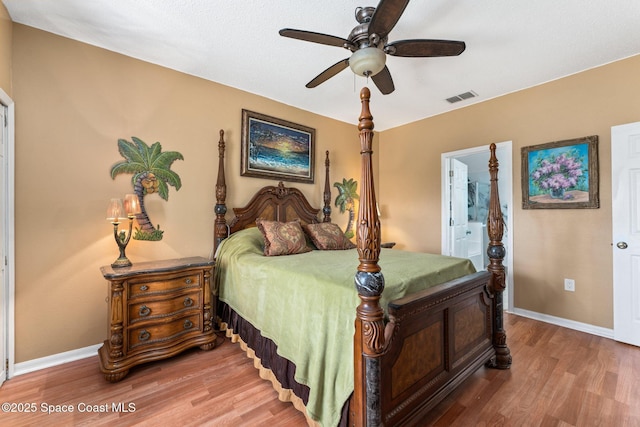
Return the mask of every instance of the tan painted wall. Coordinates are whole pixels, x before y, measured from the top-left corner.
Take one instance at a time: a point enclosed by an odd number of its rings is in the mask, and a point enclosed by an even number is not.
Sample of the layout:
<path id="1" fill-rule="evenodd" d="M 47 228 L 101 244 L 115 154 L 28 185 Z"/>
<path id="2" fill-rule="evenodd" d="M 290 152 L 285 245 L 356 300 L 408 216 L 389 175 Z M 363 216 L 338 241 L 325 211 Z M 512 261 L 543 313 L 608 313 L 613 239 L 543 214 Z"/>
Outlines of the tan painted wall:
<path id="1" fill-rule="evenodd" d="M 117 139 L 137 136 L 149 144 L 160 140 L 164 151 L 180 151 L 186 160 L 174 162 L 172 168 L 183 180 L 179 192 L 170 186 L 168 202 L 152 195 L 145 198 L 150 218 L 166 232 L 161 242 L 131 241 L 126 253 L 133 262 L 197 255 L 208 257 L 212 248 L 214 187 L 217 172 L 219 129 L 226 131 L 228 203 L 229 207 L 243 205 L 257 189 L 277 182 L 240 176 L 241 108 L 248 109 L 316 128 L 316 183 L 297 185 L 317 206 L 321 207 L 324 182 L 324 152 L 331 150 L 332 183 L 346 177 L 359 178 L 360 165 L 357 156 L 342 154 L 348 151 L 359 152 L 356 126 L 329 119 L 244 92 L 163 68 L 14 23 L 14 93 L 16 111 L 16 363 L 100 343 L 107 337 L 107 286 L 99 271 L 100 266 L 113 262 L 118 254 L 110 223 L 105 220 L 106 207 L 110 197 L 121 197 L 132 190 L 131 175 L 121 175 L 111 180 L 110 167 L 122 159 L 117 150 Z M 334 209 L 334 221 L 343 226 L 348 220 Z M 354 118 L 359 112 L 360 100 L 354 93 Z"/>
<path id="2" fill-rule="evenodd" d="M 610 126 L 640 121 L 640 55 L 628 59 L 499 98 L 383 132 L 380 136 L 380 156 L 386 160 L 380 163 L 380 198 L 384 211 L 385 240 L 394 240 L 407 249 L 440 252 L 441 153 L 505 141 L 513 141 L 514 205 L 514 295 L 515 307 L 607 328 L 613 327 L 612 294 Z M 589 135 L 599 135 L 600 208 L 580 210 L 522 210 L 520 153 L 522 147 Z M 570 293 L 563 290 L 563 278 L 576 279 L 576 293 Z M 373 99 L 372 110 L 374 117 L 376 102 L 383 102 Z"/>
<path id="3" fill-rule="evenodd" d="M 190 255 L 208 256 L 211 249 L 218 129 L 226 130 L 229 207 L 245 203 L 248 196 L 270 181 L 239 177 L 241 108 L 245 108 L 314 127 L 317 132 L 316 184 L 299 186 L 311 199 L 321 203 L 324 150 L 332 151 L 332 182 L 351 177 L 361 180 L 356 126 L 335 121 L 270 100 L 13 23 L 13 63 L 0 55 L 0 66 L 13 74 L 13 97 L 16 102 L 16 362 L 20 362 L 99 343 L 106 337 L 106 287 L 98 268 L 113 261 L 117 255 L 110 224 L 103 219 L 107 200 L 131 191 L 130 176 L 109 177 L 110 166 L 121 159 L 115 146 L 118 138 L 137 136 L 149 143 L 160 141 L 164 150 L 179 151 L 186 157 L 172 166 L 184 183 L 180 192 L 171 187 L 169 201 L 146 199 L 151 219 L 165 230 L 163 242 L 132 242 L 126 253 L 134 262 Z M 515 306 L 604 327 L 612 327 L 610 227 L 610 126 L 640 120 L 639 85 L 640 58 L 632 58 L 571 77 L 381 133 L 376 140 L 376 168 L 383 179 L 376 182 L 383 215 L 384 240 L 395 240 L 400 248 L 440 252 L 440 153 L 507 140 L 513 140 L 514 202 Z M 593 134 L 600 135 L 600 210 L 520 210 L 520 147 Z M 576 294 L 562 292 L 562 278 L 576 278 Z M 373 93 L 372 110 L 375 119 L 375 104 L 385 99 Z M 359 100 L 354 93 L 354 118 L 359 112 Z M 342 225 L 347 221 L 333 211 L 337 222 Z"/>
<path id="4" fill-rule="evenodd" d="M 4 90 L 10 97 L 12 92 L 11 83 L 11 77 L 12 47 L 12 31 L 13 25 L 8 12 L 4 4 L 0 1 L 0 88 Z"/>

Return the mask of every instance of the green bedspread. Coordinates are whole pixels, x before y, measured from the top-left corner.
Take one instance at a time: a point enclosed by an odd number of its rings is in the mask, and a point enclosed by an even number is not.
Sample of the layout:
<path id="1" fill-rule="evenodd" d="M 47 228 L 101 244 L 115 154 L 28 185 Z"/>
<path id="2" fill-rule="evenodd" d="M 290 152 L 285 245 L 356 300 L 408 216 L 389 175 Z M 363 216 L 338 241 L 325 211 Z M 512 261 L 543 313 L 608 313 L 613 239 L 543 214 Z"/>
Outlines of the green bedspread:
<path id="1" fill-rule="evenodd" d="M 218 253 L 216 265 L 216 281 L 220 298 L 245 319 L 276 343 L 280 355 L 296 364 L 296 381 L 311 387 L 306 412 L 324 426 L 335 426 L 339 422 L 341 408 L 353 390 L 353 343 L 355 312 L 359 301 L 353 280 L 359 263 L 357 250 L 335 251 L 315 251 L 297 255 L 267 257 L 263 255 L 263 238 L 258 228 L 251 228 L 234 234 L 224 241 Z M 469 260 L 430 254 L 409 252 L 392 249 L 382 249 L 379 263 L 386 281 L 381 303 L 385 310 L 388 302 L 403 296 L 474 272 L 473 265 Z"/>

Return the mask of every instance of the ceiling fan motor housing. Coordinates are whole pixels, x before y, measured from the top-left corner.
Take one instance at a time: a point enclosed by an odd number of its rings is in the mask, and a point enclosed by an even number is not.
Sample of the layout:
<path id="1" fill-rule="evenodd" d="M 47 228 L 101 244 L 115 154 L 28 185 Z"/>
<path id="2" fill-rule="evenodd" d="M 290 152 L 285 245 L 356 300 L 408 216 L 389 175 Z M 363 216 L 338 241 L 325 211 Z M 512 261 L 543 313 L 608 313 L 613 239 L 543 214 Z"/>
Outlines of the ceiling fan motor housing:
<path id="1" fill-rule="evenodd" d="M 356 20 L 360 24 L 353 28 L 348 37 L 348 39 L 356 49 L 351 48 L 352 51 L 365 48 L 371 46 L 375 47 L 386 44 L 386 38 L 382 41 L 377 34 L 369 34 L 369 24 L 376 9 L 373 7 L 360 8 L 360 7 L 356 9 Z"/>
<path id="2" fill-rule="evenodd" d="M 369 34 L 368 30 L 370 21 L 376 9 L 373 7 L 358 7 L 355 11 L 355 15 L 356 19 L 359 24 L 352 30 L 348 37 L 348 39 L 356 49 L 349 49 L 353 52 L 349 60 L 349 65 L 352 71 L 357 75 L 368 77 L 376 75 L 385 67 L 386 59 L 385 53 L 382 49 L 386 41 L 382 39 L 382 44 L 378 35 L 374 34 Z"/>

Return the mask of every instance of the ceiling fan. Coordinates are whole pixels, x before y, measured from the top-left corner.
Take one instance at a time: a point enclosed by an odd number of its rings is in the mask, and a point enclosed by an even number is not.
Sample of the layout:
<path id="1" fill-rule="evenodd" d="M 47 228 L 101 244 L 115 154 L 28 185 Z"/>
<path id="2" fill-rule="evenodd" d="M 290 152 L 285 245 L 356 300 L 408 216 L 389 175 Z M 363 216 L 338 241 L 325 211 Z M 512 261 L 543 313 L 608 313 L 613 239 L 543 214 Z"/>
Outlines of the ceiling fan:
<path id="1" fill-rule="evenodd" d="M 461 54 L 465 49 L 465 43 L 461 41 L 418 39 L 399 40 L 391 43 L 387 43 L 389 34 L 398 21 L 410 0 L 381 0 L 377 7 L 357 7 L 355 13 L 355 18 L 359 24 L 352 30 L 347 39 L 315 32 L 286 28 L 279 31 L 281 36 L 332 46 L 342 47 L 351 51 L 351 56 L 332 65 L 306 84 L 306 88 L 314 88 L 345 69 L 349 66 L 355 74 L 371 78 L 380 91 L 385 95 L 393 92 L 395 88 L 389 69 L 385 64 L 387 55 L 403 57 L 427 57 L 456 56 Z"/>

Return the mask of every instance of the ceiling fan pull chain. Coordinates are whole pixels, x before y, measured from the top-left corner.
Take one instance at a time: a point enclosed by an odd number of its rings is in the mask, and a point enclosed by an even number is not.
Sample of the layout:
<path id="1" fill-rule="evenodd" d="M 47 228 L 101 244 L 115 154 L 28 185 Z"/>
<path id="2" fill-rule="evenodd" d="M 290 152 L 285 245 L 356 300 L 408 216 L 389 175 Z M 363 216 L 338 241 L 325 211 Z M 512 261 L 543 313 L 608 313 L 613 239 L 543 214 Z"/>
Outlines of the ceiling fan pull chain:
<path id="1" fill-rule="evenodd" d="M 353 78 L 353 89 L 354 93 L 358 92 L 357 87 L 356 89 L 357 83 L 357 79 L 356 74 L 353 74 L 352 72 Z M 368 86 L 369 84 L 369 76 L 368 74 L 364 76 L 366 77 L 366 82 L 365 86 Z"/>

